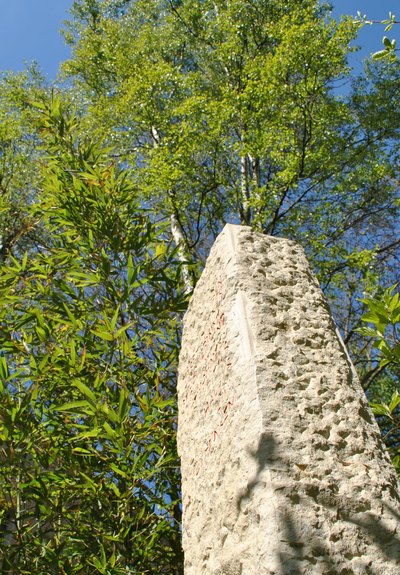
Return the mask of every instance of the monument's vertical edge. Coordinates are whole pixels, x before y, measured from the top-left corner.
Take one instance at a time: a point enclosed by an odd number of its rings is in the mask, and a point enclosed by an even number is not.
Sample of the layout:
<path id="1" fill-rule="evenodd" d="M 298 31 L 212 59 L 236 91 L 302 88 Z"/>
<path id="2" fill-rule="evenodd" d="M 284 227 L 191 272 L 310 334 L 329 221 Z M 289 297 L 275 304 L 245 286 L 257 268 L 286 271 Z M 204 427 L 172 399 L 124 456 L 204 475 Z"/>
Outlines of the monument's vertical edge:
<path id="1" fill-rule="evenodd" d="M 400 515 L 397 479 L 345 350 L 339 340 L 322 294 L 301 248 L 292 242 L 255 233 L 249 228 L 227 225 L 215 243 L 186 315 L 180 360 L 178 390 L 179 412 L 178 446 L 182 464 L 183 520 L 183 542 L 185 553 L 185 575 L 288 575 L 292 574 L 393 575 L 400 573 Z"/>

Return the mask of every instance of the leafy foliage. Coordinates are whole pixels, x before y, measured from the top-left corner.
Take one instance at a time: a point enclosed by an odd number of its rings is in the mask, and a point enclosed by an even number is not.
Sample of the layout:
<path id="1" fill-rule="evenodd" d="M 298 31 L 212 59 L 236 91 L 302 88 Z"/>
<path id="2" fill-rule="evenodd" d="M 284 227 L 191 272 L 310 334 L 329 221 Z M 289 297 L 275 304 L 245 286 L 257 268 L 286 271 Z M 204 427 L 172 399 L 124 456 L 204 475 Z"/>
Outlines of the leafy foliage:
<path id="1" fill-rule="evenodd" d="M 28 104 L 29 100 L 41 98 L 44 93 L 43 79 L 35 67 L 31 67 L 24 72 L 19 74 L 5 73 L 0 75 L 0 235 L 0 262 L 10 253 L 22 253 L 25 249 L 34 248 L 35 241 L 38 230 L 34 233 L 35 226 L 33 216 L 29 212 L 28 206 L 33 202 L 39 182 L 39 176 L 34 163 L 40 154 L 39 149 L 40 137 L 32 121 L 33 117 L 32 109 Z"/>
<path id="2" fill-rule="evenodd" d="M 373 337 L 375 342 L 375 347 L 380 351 L 383 357 L 379 363 L 384 366 L 392 362 L 400 362 L 400 342 L 398 334 L 398 325 L 400 322 L 400 311 L 399 292 L 392 294 L 397 286 L 393 286 L 384 291 L 382 297 L 378 299 L 370 297 L 362 300 L 367 306 L 369 311 L 362 315 L 361 319 L 365 322 L 372 323 L 375 328 L 367 327 L 362 328 L 358 331 L 366 336 Z"/>
<path id="3" fill-rule="evenodd" d="M 74 135 L 75 118 L 64 114 L 59 99 L 54 100 L 50 109 L 40 103 L 48 148 L 51 152 L 44 165 L 43 194 L 34 207 L 35 216 L 49 232 L 48 241 L 35 255 L 19 260 L 13 257 L 3 266 L 0 281 L 1 360 L 1 461 L 0 478 L 2 506 L 0 547 L 3 573 L 104 573 L 170 573 L 180 563 L 179 524 L 179 477 L 175 449 L 175 411 L 174 376 L 178 341 L 175 331 L 176 315 L 185 305 L 177 290 L 171 251 L 159 245 L 161 233 L 137 204 L 137 192 L 128 177 L 107 160 L 102 148 L 92 142 L 78 142 Z"/>
<path id="4" fill-rule="evenodd" d="M 396 39 L 389 39 L 387 36 L 383 36 L 382 40 L 383 48 L 371 55 L 374 60 L 382 60 L 384 59 L 392 62 L 396 60 L 397 44 Z M 368 19 L 366 15 L 364 15 L 358 11 L 355 23 L 360 26 L 377 24 L 381 24 L 385 26 L 384 30 L 387 32 L 391 30 L 393 26 L 400 23 L 396 18 L 395 13 L 389 12 L 388 18 L 380 21 L 375 21 Z"/>
<path id="5" fill-rule="evenodd" d="M 394 371 L 395 380 L 397 384 L 391 395 L 388 396 L 388 389 L 394 385 L 386 384 L 386 392 L 387 400 L 371 401 L 371 406 L 382 428 L 386 442 L 391 452 L 394 465 L 400 472 L 400 395 L 398 387 L 398 369 L 400 365 L 400 340 L 399 336 L 400 318 L 400 309 L 399 292 L 394 292 L 397 286 L 395 285 L 384 291 L 381 297 L 369 297 L 362 300 L 369 310 L 361 316 L 362 321 L 373 325 L 363 327 L 358 330 L 362 335 L 373 339 L 373 345 L 380 352 L 375 358 L 381 368 L 388 367 Z"/>

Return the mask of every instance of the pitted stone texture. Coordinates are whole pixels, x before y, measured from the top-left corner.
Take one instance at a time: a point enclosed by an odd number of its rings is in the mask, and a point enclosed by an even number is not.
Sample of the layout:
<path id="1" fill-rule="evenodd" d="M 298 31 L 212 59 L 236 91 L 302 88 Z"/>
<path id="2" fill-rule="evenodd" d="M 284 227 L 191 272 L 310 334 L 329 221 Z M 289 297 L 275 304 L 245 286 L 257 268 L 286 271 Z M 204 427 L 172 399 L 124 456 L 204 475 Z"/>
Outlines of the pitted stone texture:
<path id="1" fill-rule="evenodd" d="M 214 245 L 185 317 L 178 386 L 179 412 L 178 445 L 182 463 L 183 533 L 186 575 L 400 575 L 400 510 L 397 478 L 344 346 L 338 335 L 321 291 L 301 248 L 293 242 L 255 233 L 246 227 L 227 225 Z"/>

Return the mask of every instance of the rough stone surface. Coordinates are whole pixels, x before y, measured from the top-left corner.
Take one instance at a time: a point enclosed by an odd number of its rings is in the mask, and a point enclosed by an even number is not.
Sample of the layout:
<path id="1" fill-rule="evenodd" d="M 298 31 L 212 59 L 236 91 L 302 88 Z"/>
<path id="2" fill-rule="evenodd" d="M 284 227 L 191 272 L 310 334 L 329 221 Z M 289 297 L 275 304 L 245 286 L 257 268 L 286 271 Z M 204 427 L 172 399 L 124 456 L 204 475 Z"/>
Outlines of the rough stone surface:
<path id="1" fill-rule="evenodd" d="M 183 517 L 183 542 L 185 553 L 185 575 L 400 575 L 400 505 L 397 479 L 366 400 L 317 282 L 300 247 L 292 242 L 255 233 L 246 227 L 227 225 L 216 241 L 191 301 L 185 320 L 178 383 L 179 413 L 178 446 L 182 464 Z"/>

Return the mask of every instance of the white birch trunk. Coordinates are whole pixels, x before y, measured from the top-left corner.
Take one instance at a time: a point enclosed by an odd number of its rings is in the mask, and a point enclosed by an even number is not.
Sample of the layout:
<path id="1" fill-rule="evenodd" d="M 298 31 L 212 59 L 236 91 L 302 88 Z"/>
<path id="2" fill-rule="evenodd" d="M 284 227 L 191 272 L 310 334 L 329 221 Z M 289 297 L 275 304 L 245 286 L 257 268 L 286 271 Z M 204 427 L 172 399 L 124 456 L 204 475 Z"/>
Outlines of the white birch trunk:
<path id="1" fill-rule="evenodd" d="M 247 155 L 240 157 L 240 164 L 241 184 L 240 182 L 241 190 L 242 214 L 241 221 L 241 225 L 250 225 L 250 217 L 249 194 L 248 167 Z"/>
<path id="2" fill-rule="evenodd" d="M 172 213 L 170 217 L 171 227 L 171 231 L 173 239 L 177 248 L 177 255 L 182 267 L 182 277 L 184 285 L 184 294 L 189 294 L 193 292 L 194 287 L 192 279 L 189 268 L 188 261 L 186 245 L 185 239 L 180 225 L 177 217 L 175 213 Z"/>
<path id="3" fill-rule="evenodd" d="M 170 216 L 171 230 L 171 234 L 177 249 L 177 253 L 178 259 L 181 264 L 183 284 L 184 284 L 184 293 L 188 294 L 192 293 L 194 286 L 189 267 L 189 262 L 190 258 L 188 252 L 185 238 L 178 218 L 176 214 L 174 205 L 172 205 L 172 212 Z M 156 149 L 160 143 L 160 139 L 158 131 L 155 126 L 151 126 L 151 136 L 153 140 L 153 145 Z M 169 192 L 170 197 L 172 198 L 174 192 Z"/>
<path id="4" fill-rule="evenodd" d="M 253 204 L 253 223 L 256 229 L 262 230 L 260 218 L 260 211 L 261 200 L 260 196 L 261 178 L 260 159 L 257 157 L 253 157 L 250 155 L 248 155 L 251 166 L 251 177 L 252 191 L 255 202 Z"/>

